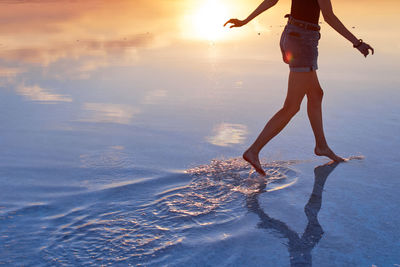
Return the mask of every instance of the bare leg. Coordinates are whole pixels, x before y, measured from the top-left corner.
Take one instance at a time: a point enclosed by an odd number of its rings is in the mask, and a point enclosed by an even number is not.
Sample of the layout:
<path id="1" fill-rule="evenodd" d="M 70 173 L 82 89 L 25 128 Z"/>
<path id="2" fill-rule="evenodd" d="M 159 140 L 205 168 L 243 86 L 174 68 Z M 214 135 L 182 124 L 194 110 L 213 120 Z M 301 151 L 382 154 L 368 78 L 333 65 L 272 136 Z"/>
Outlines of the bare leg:
<path id="1" fill-rule="evenodd" d="M 317 75 L 315 71 L 313 71 L 312 74 L 310 86 L 308 87 L 307 94 L 308 103 L 307 104 L 307 110 L 309 119 L 315 136 L 316 146 L 314 150 L 316 155 L 322 156 L 326 156 L 335 161 L 338 162 L 344 161 L 344 159 L 338 156 L 330 149 L 328 145 L 324 134 L 322 116 L 322 109 L 321 105 L 323 96 L 323 91 L 319 83 Z"/>
<path id="2" fill-rule="evenodd" d="M 259 153 L 262 148 L 285 127 L 292 117 L 299 111 L 301 102 L 305 95 L 312 78 L 311 72 L 304 73 L 300 72 L 289 72 L 288 90 L 285 102 L 283 108 L 278 111 L 268 122 L 255 141 L 243 154 L 243 158 L 247 161 L 254 167 L 256 171 L 262 175 L 266 175 L 262 168 L 259 159 Z"/>

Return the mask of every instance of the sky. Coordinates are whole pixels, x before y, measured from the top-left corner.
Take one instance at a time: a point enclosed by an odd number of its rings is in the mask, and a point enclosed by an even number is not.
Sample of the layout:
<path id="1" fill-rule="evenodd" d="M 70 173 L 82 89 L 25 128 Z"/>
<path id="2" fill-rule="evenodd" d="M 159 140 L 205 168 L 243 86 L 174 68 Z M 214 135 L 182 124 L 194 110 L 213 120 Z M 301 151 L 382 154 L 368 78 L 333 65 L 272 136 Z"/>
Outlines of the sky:
<path id="1" fill-rule="evenodd" d="M 279 75 L 286 66 L 282 62 L 279 47 L 279 38 L 286 20 L 282 17 L 290 10 L 290 0 L 280 0 L 277 5 L 259 16 L 244 27 L 231 29 L 222 26 L 230 17 L 243 19 L 257 7 L 260 1 L 222 0 L 160 0 L 156 1 L 136 0 L 116 0 L 112 1 L 98 0 L 75 1 L 67 0 L 22 0 L 6 1 L 2 0 L 0 6 L 0 86 L 27 95 L 40 94 L 41 83 L 50 80 L 68 81 L 90 80 L 96 71 L 110 72 L 113 67 L 150 67 L 160 70 L 176 70 L 208 73 L 217 80 L 219 74 L 229 74 L 238 76 L 238 83 L 243 76 L 257 73 L 262 74 Z M 371 72 L 379 72 L 381 77 L 398 85 L 397 71 L 400 66 L 400 34 L 397 13 L 400 4 L 396 0 L 374 1 L 349 1 L 337 0 L 333 2 L 334 12 L 354 34 L 374 47 L 376 55 L 365 60 L 353 49 L 351 44 L 326 24 L 321 15 L 322 36 L 319 47 L 319 65 L 326 71 L 327 77 L 345 79 L 368 79 Z M 50 93 L 49 99 L 61 101 L 70 101 L 68 97 Z M 350 77 L 347 73 L 354 69 L 361 69 Z M 151 72 L 140 76 L 151 80 Z M 29 81 L 36 77 L 38 81 Z"/>
<path id="2" fill-rule="evenodd" d="M 259 114 L 271 113 L 280 107 L 285 94 L 288 68 L 283 62 L 279 46 L 279 39 L 286 21 L 283 16 L 290 11 L 290 0 L 283 0 L 242 28 L 229 29 L 222 26 L 230 17 L 243 19 L 257 7 L 260 1 L 218 0 L 162 0 L 156 1 L 134 0 L 88 0 L 82 1 L 60 0 L 0 1 L 0 58 L 1 122 L 4 144 L 10 143 L 9 152 L 18 144 L 27 158 L 26 147 L 33 146 L 54 148 L 48 137 L 35 137 L 34 131 L 70 131 L 93 130 L 93 124 L 141 127 L 147 132 L 172 131 L 220 147 L 230 147 L 236 144 L 245 144 L 258 130 L 263 122 Z M 319 47 L 319 76 L 329 100 L 346 108 L 347 102 L 341 101 L 336 92 L 347 92 L 356 95 L 361 90 L 378 99 L 386 99 L 379 92 L 386 90 L 398 90 L 400 83 L 398 75 L 400 64 L 399 22 L 397 16 L 400 4 L 396 1 L 351 1 L 337 0 L 333 2 L 335 13 L 354 34 L 374 47 L 376 55 L 365 58 L 321 19 L 322 35 Z M 257 116 L 253 118 L 249 112 L 242 112 L 241 108 L 249 105 Z M 145 142 L 139 136 L 133 148 L 144 146 Z M 98 140 L 91 137 L 81 141 L 89 144 Z M 109 134 L 110 146 L 122 145 L 113 141 Z M 12 159 L 10 152 L 3 157 Z M 167 144 L 161 137 L 159 143 Z M 146 144 L 145 150 L 154 144 Z"/>
<path id="3" fill-rule="evenodd" d="M 280 0 L 277 5 L 241 29 L 223 29 L 222 24 L 231 17 L 245 18 L 258 5 L 260 1 L 192 0 L 146 1 L 142 0 L 130 0 L 102 1 L 98 0 L 78 1 L 59 0 L 55 1 L 31 1 L 0 1 L 0 32 L 2 39 L 0 46 L 0 57 L 3 61 L 1 73 L 21 72 L 27 65 L 39 65 L 45 67 L 66 59 L 79 62 L 78 67 L 82 73 L 111 63 L 109 55 L 115 60 L 115 56 L 129 64 L 139 60 L 144 55 L 148 56 L 149 52 L 179 55 L 183 47 L 190 49 L 197 46 L 213 43 L 227 51 L 228 56 L 233 54 L 229 47 L 244 45 L 238 49 L 245 49 L 245 45 L 256 46 L 254 40 L 263 40 L 262 46 L 276 45 L 276 38 L 285 22 L 283 15 L 288 13 L 290 1 Z M 375 46 L 378 54 L 397 56 L 400 45 L 398 41 L 399 33 L 396 15 L 399 4 L 395 1 L 333 1 L 333 7 L 338 16 L 356 35 Z M 328 42 L 321 44 L 332 48 L 338 46 L 342 48 L 349 44 L 325 24 L 322 34 L 338 40 L 333 44 Z M 265 57 L 268 53 L 259 50 L 254 57 Z M 267 43 L 270 38 L 275 42 Z M 251 56 L 248 50 L 247 56 Z"/>
<path id="4" fill-rule="evenodd" d="M 151 83 L 155 76 L 174 76 L 175 81 L 183 81 L 173 89 L 180 93 L 185 90 L 183 84 L 190 84 L 195 75 L 202 72 L 205 76 L 203 82 L 213 84 L 207 92 L 207 101 L 212 102 L 218 88 L 227 87 L 242 87 L 244 78 L 267 76 L 280 77 L 286 74 L 287 65 L 283 64 L 279 48 L 279 39 L 286 21 L 283 17 L 290 9 L 290 0 L 280 0 L 278 4 L 241 28 L 230 29 L 222 26 L 230 17 L 243 19 L 257 7 L 260 1 L 220 0 L 170 0 L 166 1 L 124 0 L 107 1 L 102 0 L 73 1 L 69 0 L 23 0 L 17 1 L 0 1 L 0 86 L 5 90 L 10 90 L 26 99 L 37 102 L 66 103 L 75 101 L 71 95 L 78 92 L 71 87 L 96 87 L 95 75 L 109 76 L 116 73 L 118 68 L 125 68 L 128 74 L 119 77 L 118 88 L 130 83 L 149 91 L 146 96 L 138 89 L 133 89 L 131 96 L 142 96 L 142 103 L 151 103 L 155 99 L 163 98 L 167 93 L 162 85 Z M 395 88 L 399 86 L 398 71 L 400 64 L 400 34 L 397 13 L 400 4 L 393 0 L 379 1 L 348 1 L 338 0 L 333 2 L 334 12 L 354 34 L 374 47 L 376 54 L 365 59 L 351 45 L 320 18 L 322 36 L 319 47 L 319 65 L 325 80 L 368 81 L 378 85 L 375 73 L 389 86 Z M 129 122 L 128 118 L 139 112 L 133 108 L 119 107 L 126 110 L 129 115 L 118 120 L 123 123 Z M 188 98 L 202 97 L 205 93 L 194 85 Z M 96 102 L 87 101 L 82 104 L 84 110 L 96 109 Z M 113 103 L 109 103 L 108 109 L 119 108 Z M 103 89 L 104 96 L 111 97 L 109 91 Z M 224 80 L 231 79 L 228 86 Z"/>

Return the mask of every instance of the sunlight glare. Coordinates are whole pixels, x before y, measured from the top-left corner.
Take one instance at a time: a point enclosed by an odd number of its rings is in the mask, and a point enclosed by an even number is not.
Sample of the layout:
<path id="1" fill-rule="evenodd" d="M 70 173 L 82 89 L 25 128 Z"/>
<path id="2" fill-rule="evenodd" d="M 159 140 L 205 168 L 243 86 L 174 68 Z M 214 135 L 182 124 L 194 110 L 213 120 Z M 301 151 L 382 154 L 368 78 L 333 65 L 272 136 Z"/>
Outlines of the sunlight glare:
<path id="1" fill-rule="evenodd" d="M 192 18 L 193 28 L 195 32 L 195 37 L 208 40 L 213 41 L 220 39 L 224 36 L 226 29 L 224 29 L 223 25 L 228 17 L 228 11 L 227 6 L 222 3 L 218 0 L 208 0 L 197 10 Z"/>

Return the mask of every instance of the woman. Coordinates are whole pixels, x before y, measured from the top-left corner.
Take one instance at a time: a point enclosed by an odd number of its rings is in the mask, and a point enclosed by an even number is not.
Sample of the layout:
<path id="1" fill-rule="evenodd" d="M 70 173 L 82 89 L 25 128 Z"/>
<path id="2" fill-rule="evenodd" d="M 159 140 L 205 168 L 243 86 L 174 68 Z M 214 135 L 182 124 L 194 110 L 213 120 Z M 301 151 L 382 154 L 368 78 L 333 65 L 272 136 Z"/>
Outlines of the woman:
<path id="1" fill-rule="evenodd" d="M 369 54 L 369 50 L 374 53 L 373 48 L 354 36 L 341 22 L 334 14 L 330 0 L 292 0 L 291 14 L 284 17 L 288 17 L 288 22 L 282 34 L 280 44 L 284 62 L 288 64 L 290 69 L 287 95 L 283 106 L 268 122 L 253 144 L 244 152 L 243 158 L 253 166 L 258 173 L 265 175 L 259 160 L 259 153 L 262 148 L 287 125 L 290 120 L 299 110 L 303 98 L 306 94 L 308 99 L 307 108 L 308 115 L 315 138 L 316 144 L 314 151 L 316 155 L 328 157 L 336 162 L 344 161 L 344 159 L 333 152 L 329 147 L 325 138 L 323 129 L 321 105 L 323 94 L 317 75 L 318 40 L 320 39 L 318 20 L 321 11 L 326 22 L 345 38 L 353 44 L 353 47 L 358 49 L 365 57 Z M 230 23 L 230 28 L 243 26 L 260 14 L 275 5 L 279 0 L 264 0 L 245 20 L 231 19 L 226 22 L 224 26 Z"/>

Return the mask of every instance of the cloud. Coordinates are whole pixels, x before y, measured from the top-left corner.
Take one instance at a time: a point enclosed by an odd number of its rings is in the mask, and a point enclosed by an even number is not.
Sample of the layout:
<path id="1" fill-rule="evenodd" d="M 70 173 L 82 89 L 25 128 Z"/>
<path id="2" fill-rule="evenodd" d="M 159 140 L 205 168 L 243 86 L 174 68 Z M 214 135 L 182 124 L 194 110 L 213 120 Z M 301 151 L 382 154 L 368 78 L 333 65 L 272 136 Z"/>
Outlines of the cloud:
<path id="1" fill-rule="evenodd" d="M 218 146 L 222 146 L 224 147 L 242 143 L 245 139 L 248 132 L 246 125 L 240 124 L 222 123 L 217 126 L 213 129 L 214 134 L 210 137 L 206 137 L 206 141 L 214 145 Z"/>
<path id="2" fill-rule="evenodd" d="M 3 77 L 14 77 L 18 74 L 23 72 L 25 71 L 21 68 L 15 67 L 1 67 L 0 65 L 0 78 Z"/>
<path id="3" fill-rule="evenodd" d="M 132 119 L 134 115 L 140 113 L 139 109 L 128 105 L 105 103 L 83 103 L 83 109 L 84 111 L 79 121 L 89 122 L 104 123 L 130 124 Z"/>
<path id="4" fill-rule="evenodd" d="M 0 52 L 0 58 L 4 60 L 11 61 L 24 62 L 38 64 L 46 66 L 63 58 L 78 58 L 86 56 L 105 56 L 109 54 L 123 53 L 129 49 L 134 48 L 140 48 L 151 44 L 153 39 L 152 35 L 148 33 L 144 33 L 112 40 L 99 40 L 91 39 L 75 40 L 69 43 L 55 44 L 51 44 L 48 46 L 42 46 L 25 48 L 7 49 L 2 49 Z"/>
<path id="5" fill-rule="evenodd" d="M 72 102 L 72 98 L 66 95 L 56 94 L 52 93 L 48 90 L 40 87 L 36 85 L 34 86 L 26 86 L 22 85 L 16 88 L 17 95 L 18 94 L 32 101 L 36 101 L 48 103 L 65 102 Z"/>
<path id="6" fill-rule="evenodd" d="M 50 68 L 52 64 L 65 60 L 69 61 L 69 68 L 75 68 L 79 61 L 91 57 L 93 61 L 99 58 L 109 64 L 127 63 L 131 64 L 136 62 L 138 49 L 145 48 L 160 47 L 169 42 L 169 38 L 164 38 L 166 33 L 176 33 L 176 17 L 179 12 L 178 7 L 182 0 L 160 1 L 155 2 L 142 0 L 117 0 L 113 1 L 99 0 L 74 1 L 68 0 L 38 0 L 0 1 L 0 34 L 2 38 L 0 42 L 0 59 L 7 63 L 24 66 L 28 68 L 34 65 Z M 133 62 L 131 55 L 136 56 Z M 93 68 L 87 72 L 93 71 Z M 83 76 L 87 76 L 86 72 Z"/>
<path id="7" fill-rule="evenodd" d="M 167 96 L 167 91 L 162 89 L 157 89 L 159 90 L 150 91 L 146 94 L 143 100 L 143 104 L 149 105 L 152 104 L 156 104 L 160 102 L 161 100 Z"/>

